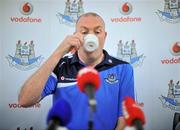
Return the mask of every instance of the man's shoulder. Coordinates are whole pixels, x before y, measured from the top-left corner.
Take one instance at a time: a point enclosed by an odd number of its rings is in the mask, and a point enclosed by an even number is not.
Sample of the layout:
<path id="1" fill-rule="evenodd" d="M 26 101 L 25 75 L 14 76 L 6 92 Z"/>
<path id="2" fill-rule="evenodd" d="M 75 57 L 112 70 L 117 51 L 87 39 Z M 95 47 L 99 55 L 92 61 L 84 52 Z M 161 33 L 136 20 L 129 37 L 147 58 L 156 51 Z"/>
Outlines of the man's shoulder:
<path id="1" fill-rule="evenodd" d="M 75 56 L 75 54 L 74 54 L 69 53 L 65 55 L 60 59 L 58 65 L 59 63 L 59 65 L 63 63 L 64 65 L 64 63 L 69 64 L 70 64 Z"/>
<path id="2" fill-rule="evenodd" d="M 67 54 L 63 56 L 58 62 L 58 63 L 55 68 L 54 71 L 55 72 L 57 73 L 58 72 L 61 67 L 61 69 L 68 68 L 68 70 L 71 65 L 74 55 L 75 54 Z"/>
<path id="3" fill-rule="evenodd" d="M 113 63 L 118 65 L 119 64 L 130 64 L 128 62 L 124 61 L 110 55 L 111 59 Z"/>
<path id="4" fill-rule="evenodd" d="M 105 57 L 105 59 L 104 59 L 106 63 L 110 64 L 114 66 L 114 65 L 125 64 L 129 64 L 129 63 L 120 59 L 116 58 L 110 54 L 105 50 L 103 50 Z"/>

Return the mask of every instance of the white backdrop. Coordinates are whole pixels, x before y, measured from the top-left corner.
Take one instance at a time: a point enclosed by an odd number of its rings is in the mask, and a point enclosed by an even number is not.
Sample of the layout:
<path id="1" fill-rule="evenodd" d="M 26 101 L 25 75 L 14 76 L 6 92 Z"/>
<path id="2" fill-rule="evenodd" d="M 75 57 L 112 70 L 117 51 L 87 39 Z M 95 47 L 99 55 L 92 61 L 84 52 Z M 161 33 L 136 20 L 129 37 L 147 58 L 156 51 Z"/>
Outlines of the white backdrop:
<path id="1" fill-rule="evenodd" d="M 175 23 L 169 23 L 166 21 L 161 21 L 157 13 L 159 10 L 164 11 L 164 0 L 103 0 L 82 0 L 84 12 L 88 12 L 91 11 L 96 12 L 104 18 L 108 35 L 106 41 L 105 48 L 109 53 L 115 57 L 119 57 L 117 53 L 119 49 L 118 44 L 121 39 L 124 45 L 128 41 L 128 46 L 133 39 L 135 41 L 136 45 L 137 56 L 143 55 L 134 65 L 136 93 L 138 103 L 142 102 L 146 105 L 142 109 L 144 110 L 147 122 L 145 126 L 145 130 L 168 130 L 172 129 L 172 125 L 174 112 L 180 112 L 180 104 L 173 105 L 168 102 L 165 102 L 161 95 L 168 97 L 169 83 L 172 79 L 175 85 L 180 79 L 180 56 L 179 54 L 175 56 L 170 53 L 170 46 L 174 43 L 180 41 L 180 26 L 179 22 Z M 21 108 L 18 104 L 17 100 L 19 91 L 23 83 L 33 72 L 37 70 L 64 38 L 65 36 L 73 33 L 75 28 L 62 22 L 62 18 L 59 22 L 58 13 L 64 14 L 65 4 L 65 0 L 32 0 L 28 1 L 20 0 L 0 0 L 0 60 L 1 58 L 0 67 L 0 130 L 22 130 L 26 129 L 41 130 L 45 129 L 46 125 L 45 123 L 48 110 L 51 106 L 51 97 L 45 98 L 41 103 L 30 108 Z M 36 65 L 28 69 L 29 65 L 27 67 L 24 71 L 25 65 L 22 65 L 21 68 L 16 68 L 18 64 L 10 62 L 12 57 L 15 57 L 16 47 L 19 39 L 22 46 L 26 41 L 28 46 L 32 40 L 34 45 L 35 57 L 41 56 L 41 61 L 39 58 Z M 21 5 L 24 5 L 23 2 L 30 2 L 32 5 L 32 13 L 28 15 L 21 13 Z M 121 6 L 126 2 L 129 2 L 132 6 L 132 12 L 127 15 L 120 13 Z M 25 22 L 17 21 L 17 19 L 28 18 L 37 19 L 41 22 Z M 122 18 L 129 18 L 140 18 L 140 21 L 130 22 L 121 22 Z M 166 63 L 172 59 L 176 59 L 176 62 Z M 173 96 L 173 100 L 180 100 L 180 96 L 175 99 Z M 119 19 L 119 21 L 113 22 L 114 18 Z M 166 62 L 164 65 L 162 61 Z"/>

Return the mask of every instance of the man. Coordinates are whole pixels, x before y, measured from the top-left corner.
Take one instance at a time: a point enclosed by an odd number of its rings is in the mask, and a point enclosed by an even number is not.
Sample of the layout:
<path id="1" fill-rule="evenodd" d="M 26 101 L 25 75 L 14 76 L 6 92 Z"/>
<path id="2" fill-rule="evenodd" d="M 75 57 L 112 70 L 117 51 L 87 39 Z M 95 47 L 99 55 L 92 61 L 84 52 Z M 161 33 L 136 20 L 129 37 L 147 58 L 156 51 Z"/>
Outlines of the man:
<path id="1" fill-rule="evenodd" d="M 127 63 L 116 59 L 110 56 L 103 48 L 107 33 L 105 30 L 105 24 L 102 18 L 98 14 L 90 12 L 82 15 L 79 19 L 76 24 L 76 30 L 74 34 L 66 37 L 59 46 L 43 65 L 27 80 L 23 86 L 19 96 L 19 102 L 21 106 L 27 107 L 32 105 L 38 102 L 46 96 L 53 93 L 53 101 L 57 101 L 59 97 L 61 97 L 68 101 L 72 109 L 72 121 L 67 125 L 68 129 L 73 130 L 88 130 L 88 116 L 89 118 L 88 100 L 87 96 L 79 91 L 75 83 L 77 74 L 80 69 L 86 66 L 91 66 L 98 70 L 100 74 L 101 78 L 101 88 L 97 91 L 95 96 L 97 101 L 97 109 L 94 115 L 94 130 L 112 130 L 116 128 L 116 130 L 123 130 L 125 126 L 125 122 L 122 113 L 122 101 L 125 96 L 130 96 L 134 98 L 134 87 L 133 70 L 131 66 Z M 95 34 L 99 41 L 99 48 L 92 52 L 87 52 L 82 45 L 84 44 L 83 36 L 87 34 Z M 77 52 L 71 57 L 65 56 L 64 58 L 63 56 L 73 49 Z"/>

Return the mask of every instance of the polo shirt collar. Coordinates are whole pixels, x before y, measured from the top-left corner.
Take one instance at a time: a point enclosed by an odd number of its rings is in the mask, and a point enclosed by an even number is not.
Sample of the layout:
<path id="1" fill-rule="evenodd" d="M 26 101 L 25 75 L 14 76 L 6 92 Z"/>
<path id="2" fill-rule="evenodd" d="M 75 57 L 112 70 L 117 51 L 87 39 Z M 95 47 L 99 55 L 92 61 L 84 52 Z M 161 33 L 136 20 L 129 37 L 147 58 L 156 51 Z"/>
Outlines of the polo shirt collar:
<path id="1" fill-rule="evenodd" d="M 96 66 L 107 65 L 111 65 L 112 63 L 112 57 L 106 52 L 108 51 L 103 50 L 104 56 L 104 60 L 99 64 Z M 71 64 L 77 63 L 82 64 L 84 65 L 82 61 L 81 62 L 78 56 L 77 52 L 76 52 L 73 57 L 71 61 Z"/>

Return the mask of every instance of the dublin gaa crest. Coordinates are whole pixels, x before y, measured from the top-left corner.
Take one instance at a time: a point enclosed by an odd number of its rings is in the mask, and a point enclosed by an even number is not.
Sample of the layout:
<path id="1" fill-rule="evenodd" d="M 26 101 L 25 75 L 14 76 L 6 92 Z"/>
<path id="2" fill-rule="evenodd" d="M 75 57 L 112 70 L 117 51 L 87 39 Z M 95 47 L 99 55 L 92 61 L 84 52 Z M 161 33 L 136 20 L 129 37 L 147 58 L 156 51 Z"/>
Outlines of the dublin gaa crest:
<path id="1" fill-rule="evenodd" d="M 164 11 L 162 11 L 158 10 L 156 13 L 159 17 L 161 21 L 165 21 L 169 23 L 179 23 L 180 21 L 180 0 L 164 0 L 165 4 L 164 5 Z"/>
<path id="2" fill-rule="evenodd" d="M 65 24 L 69 26 L 74 26 L 80 15 L 82 15 L 84 13 L 83 4 L 82 0 L 76 1 L 78 0 L 73 0 L 73 2 L 72 2 L 69 0 L 67 0 L 65 4 L 66 4 L 64 12 L 64 14 L 63 14 L 59 12 L 55 15 L 58 17 L 59 21 L 61 24 Z"/>
<path id="3" fill-rule="evenodd" d="M 41 56 L 35 57 L 35 54 L 33 41 L 29 42 L 31 43 L 29 44 L 28 45 L 26 41 L 23 45 L 20 40 L 19 40 L 17 44 L 16 45 L 16 51 L 14 56 L 10 55 L 9 55 L 6 57 L 8 60 L 10 66 L 13 67 L 18 68 L 16 69 L 22 70 L 24 71 L 29 70 L 35 67 L 38 67 L 42 61 L 43 57 Z"/>
<path id="4" fill-rule="evenodd" d="M 160 95 L 162 96 L 160 97 L 159 98 L 162 103 L 163 107 L 168 108 L 170 108 L 172 110 L 180 111 L 180 85 L 179 83 L 180 81 L 178 81 L 175 83 L 174 84 L 173 80 L 170 80 L 169 84 L 168 85 L 169 87 L 167 96 Z"/>
<path id="5" fill-rule="evenodd" d="M 127 41 L 127 42 L 123 44 L 121 39 L 118 44 L 117 58 L 121 60 L 125 61 L 129 63 L 134 67 L 136 67 L 142 65 L 145 57 L 144 54 L 139 55 L 137 54 L 135 41 L 133 39 L 129 44 L 129 41 Z"/>

